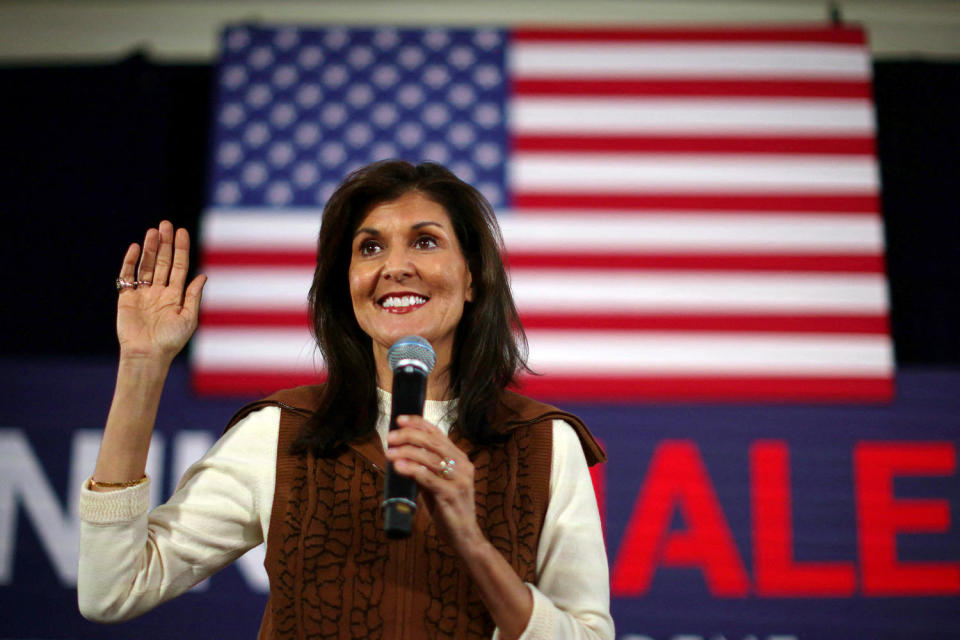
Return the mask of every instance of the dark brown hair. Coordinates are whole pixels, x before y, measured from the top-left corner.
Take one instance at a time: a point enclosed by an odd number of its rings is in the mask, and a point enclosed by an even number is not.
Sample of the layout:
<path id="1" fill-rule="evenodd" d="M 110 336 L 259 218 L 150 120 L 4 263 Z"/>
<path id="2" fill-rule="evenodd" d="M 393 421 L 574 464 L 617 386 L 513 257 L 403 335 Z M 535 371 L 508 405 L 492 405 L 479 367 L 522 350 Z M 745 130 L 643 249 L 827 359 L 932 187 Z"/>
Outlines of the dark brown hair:
<path id="1" fill-rule="evenodd" d="M 319 407 L 293 445 L 295 453 L 332 454 L 348 441 L 374 432 L 378 413 L 375 366 L 371 338 L 360 328 L 353 310 L 348 278 L 354 232 L 372 208 L 415 191 L 444 207 L 449 216 L 472 277 L 474 300 L 467 303 L 456 331 L 450 373 L 450 393 L 458 399 L 458 410 L 452 426 L 473 442 L 482 443 L 497 439 L 488 422 L 505 388 L 514 382 L 517 372 L 526 369 L 526 339 L 521 327 L 501 256 L 503 241 L 491 207 L 478 191 L 440 165 L 431 163 L 416 164 L 393 160 L 374 163 L 351 174 L 331 197 L 324 209 L 318 244 L 318 261 L 308 299 L 314 335 L 327 367 L 328 379 L 323 388 Z"/>

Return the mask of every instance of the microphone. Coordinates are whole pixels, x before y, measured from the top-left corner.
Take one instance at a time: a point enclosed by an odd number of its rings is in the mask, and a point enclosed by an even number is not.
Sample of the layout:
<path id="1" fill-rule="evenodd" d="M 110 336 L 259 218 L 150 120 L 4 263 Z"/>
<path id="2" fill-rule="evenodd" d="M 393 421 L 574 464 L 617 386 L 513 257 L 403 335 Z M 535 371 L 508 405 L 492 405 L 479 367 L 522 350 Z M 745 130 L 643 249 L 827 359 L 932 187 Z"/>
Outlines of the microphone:
<path id="1" fill-rule="evenodd" d="M 397 430 L 396 418 L 400 415 L 423 415 L 427 376 L 435 366 L 436 356 L 429 342 L 421 337 L 411 335 L 399 339 L 388 350 L 388 362 L 393 373 L 391 416 L 389 430 Z M 384 490 L 383 508 L 384 512 L 384 529 L 388 538 L 396 539 L 409 537 L 416 508 L 417 487 L 415 479 L 395 473 L 392 462 L 388 462 Z"/>

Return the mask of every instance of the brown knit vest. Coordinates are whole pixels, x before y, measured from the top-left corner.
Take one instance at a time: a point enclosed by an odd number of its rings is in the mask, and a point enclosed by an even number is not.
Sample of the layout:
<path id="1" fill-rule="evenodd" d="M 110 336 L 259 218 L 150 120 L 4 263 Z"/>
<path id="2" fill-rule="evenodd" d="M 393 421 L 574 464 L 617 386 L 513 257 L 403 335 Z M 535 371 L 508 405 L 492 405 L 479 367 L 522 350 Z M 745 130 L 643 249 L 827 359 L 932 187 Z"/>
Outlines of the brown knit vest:
<path id="1" fill-rule="evenodd" d="M 452 549 L 441 536 L 421 500 L 409 540 L 387 540 L 380 507 L 386 459 L 377 433 L 350 443 L 345 451 L 332 459 L 290 455 L 290 446 L 317 405 L 318 385 L 282 391 L 240 410 L 230 425 L 252 411 L 269 405 L 281 407 L 275 488 L 265 562 L 270 581 L 269 598 L 260 631 L 260 639 L 377 639 L 490 638 L 495 626 L 467 572 Z M 573 415 L 507 391 L 493 427 L 508 436 L 502 444 L 478 446 L 452 432 L 452 440 L 468 454 L 475 467 L 476 515 L 487 538 L 505 557 L 523 581 L 535 583 L 537 547 L 549 497 L 553 418 L 564 419 L 576 429 L 590 465 L 605 459 L 604 453 L 581 421 Z"/>

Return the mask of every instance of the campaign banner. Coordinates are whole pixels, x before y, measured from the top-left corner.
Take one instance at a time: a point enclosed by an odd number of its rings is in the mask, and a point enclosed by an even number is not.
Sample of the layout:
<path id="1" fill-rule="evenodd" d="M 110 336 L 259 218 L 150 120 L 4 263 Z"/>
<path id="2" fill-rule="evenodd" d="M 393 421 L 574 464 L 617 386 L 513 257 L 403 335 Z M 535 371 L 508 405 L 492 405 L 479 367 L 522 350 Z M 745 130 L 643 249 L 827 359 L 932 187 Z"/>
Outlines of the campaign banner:
<path id="1" fill-rule="evenodd" d="M 895 638 L 943 638 L 960 636 L 960 480 L 957 467 L 960 426 L 960 370 L 902 370 L 897 377 L 897 397 L 892 403 L 875 405 L 575 404 L 563 406 L 582 417 L 609 451 L 609 462 L 593 471 L 602 514 L 611 574 L 612 610 L 619 640 Z M 180 597 L 135 620 L 110 626 L 86 622 L 77 611 L 78 489 L 93 468 L 115 376 L 114 362 L 67 360 L 1 360 L 0 449 L 0 639 L 118 639 L 255 637 L 268 590 L 261 547 Z M 191 391 L 188 367 L 179 361 L 173 368 L 162 401 L 148 467 L 155 504 L 169 495 L 183 470 L 210 446 L 244 398 L 199 397 Z"/>

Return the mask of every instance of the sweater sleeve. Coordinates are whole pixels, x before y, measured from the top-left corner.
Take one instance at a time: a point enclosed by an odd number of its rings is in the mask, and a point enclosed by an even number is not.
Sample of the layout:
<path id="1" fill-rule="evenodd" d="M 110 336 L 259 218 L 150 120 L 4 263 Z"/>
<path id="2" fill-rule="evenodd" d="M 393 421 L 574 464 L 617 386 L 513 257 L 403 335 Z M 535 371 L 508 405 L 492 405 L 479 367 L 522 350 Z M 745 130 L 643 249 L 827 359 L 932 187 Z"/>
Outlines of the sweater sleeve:
<path id="1" fill-rule="evenodd" d="M 78 602 L 81 613 L 88 619 L 101 622 L 116 622 L 136 617 L 187 590 L 265 540 L 272 502 L 280 409 L 271 406 L 248 415 L 225 434 L 184 475 L 171 499 L 148 514 L 148 484 L 111 492 L 94 492 L 83 486 L 80 502 L 81 531 L 78 582 Z"/>
<path id="2" fill-rule="evenodd" d="M 563 420 L 553 420 L 553 448 L 550 484 L 550 499 L 538 548 L 536 584 L 528 584 L 534 603 L 531 619 L 519 640 L 546 640 L 556 638 L 572 640 L 613 640 L 614 624 L 610 615 L 609 572 L 596 498 L 580 440 L 571 426 Z"/>

